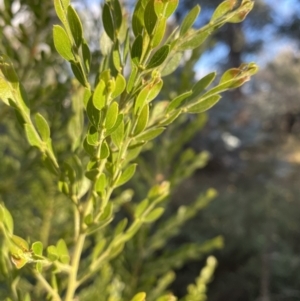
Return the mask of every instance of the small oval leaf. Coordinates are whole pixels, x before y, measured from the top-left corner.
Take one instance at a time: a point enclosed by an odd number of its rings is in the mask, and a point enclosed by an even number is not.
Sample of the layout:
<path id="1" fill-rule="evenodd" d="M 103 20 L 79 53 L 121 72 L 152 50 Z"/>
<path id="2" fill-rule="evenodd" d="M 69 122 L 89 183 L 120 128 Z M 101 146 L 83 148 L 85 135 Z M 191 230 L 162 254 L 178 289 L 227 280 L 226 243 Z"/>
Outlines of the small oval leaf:
<path id="1" fill-rule="evenodd" d="M 199 14 L 201 9 L 199 5 L 196 5 L 185 17 L 181 25 L 180 30 L 180 36 L 181 36 L 185 35 L 192 26 L 196 20 Z"/>
<path id="2" fill-rule="evenodd" d="M 130 164 L 121 175 L 117 182 L 115 187 L 121 186 L 122 185 L 129 181 L 131 179 L 135 172 L 137 164 Z"/>
<path id="3" fill-rule="evenodd" d="M 57 51 L 65 60 L 72 61 L 74 60 L 74 56 L 72 50 L 72 44 L 67 34 L 64 29 L 60 26 L 58 25 L 54 25 L 53 28 L 53 35 L 54 45 Z"/>
<path id="4" fill-rule="evenodd" d="M 164 127 L 160 127 L 158 128 L 153 128 L 141 133 L 141 134 L 135 137 L 136 141 L 139 142 L 144 141 L 148 141 L 153 139 L 160 135 L 165 129 Z"/>
<path id="5" fill-rule="evenodd" d="M 179 95 L 172 100 L 168 106 L 167 110 L 167 114 L 168 113 L 173 110 L 180 106 L 183 101 L 191 95 L 192 95 L 192 91 L 189 91 L 184 93 L 180 95 Z"/>
<path id="6" fill-rule="evenodd" d="M 49 140 L 50 136 L 50 129 L 48 124 L 46 120 L 41 114 L 37 113 L 35 116 L 35 121 L 37 129 L 43 141 L 46 142 Z"/>
<path id="7" fill-rule="evenodd" d="M 192 105 L 187 108 L 187 112 L 190 113 L 201 113 L 205 111 L 206 111 L 212 107 L 220 100 L 221 96 L 219 95 L 213 95 L 203 100 L 200 100 L 200 102 L 196 104 Z"/>
<path id="8" fill-rule="evenodd" d="M 111 96 L 113 99 L 119 96 L 125 89 L 126 85 L 126 81 L 123 75 L 119 73 L 118 74 L 115 81 L 115 87 L 114 91 L 113 91 Z"/>
<path id="9" fill-rule="evenodd" d="M 118 116 L 119 107 L 117 102 L 113 102 L 109 107 L 107 111 L 105 122 L 105 128 L 108 130 L 112 128 L 115 124 Z"/>
<path id="10" fill-rule="evenodd" d="M 146 127 L 148 123 L 149 117 L 149 105 L 147 104 L 145 104 L 141 111 L 141 112 L 138 117 L 135 129 L 134 130 L 134 136 L 135 136 L 141 133 Z"/>
<path id="11" fill-rule="evenodd" d="M 157 50 L 150 60 L 146 68 L 149 69 L 155 68 L 161 65 L 166 59 L 167 58 L 170 51 L 170 46 L 168 45 L 164 45 L 159 49 Z"/>
<path id="12" fill-rule="evenodd" d="M 75 43 L 77 47 L 80 47 L 81 44 L 83 39 L 83 34 L 82 25 L 79 17 L 77 13 L 74 8 L 70 5 L 69 4 L 67 11 L 67 17 L 71 32 L 74 39 Z"/>
<path id="13" fill-rule="evenodd" d="M 110 9 L 108 4 L 106 3 L 105 2 L 102 13 L 103 26 L 105 30 L 105 31 L 112 41 L 116 40 L 115 39 L 114 26 L 112 17 Z"/>
<path id="14" fill-rule="evenodd" d="M 144 222 L 147 223 L 151 223 L 155 221 L 161 217 L 165 210 L 164 208 L 160 207 L 158 208 L 156 208 L 149 213 L 144 219 Z"/>
<path id="15" fill-rule="evenodd" d="M 93 103 L 96 109 L 100 110 L 105 106 L 106 102 L 106 87 L 105 82 L 101 79 L 95 89 L 93 96 Z"/>

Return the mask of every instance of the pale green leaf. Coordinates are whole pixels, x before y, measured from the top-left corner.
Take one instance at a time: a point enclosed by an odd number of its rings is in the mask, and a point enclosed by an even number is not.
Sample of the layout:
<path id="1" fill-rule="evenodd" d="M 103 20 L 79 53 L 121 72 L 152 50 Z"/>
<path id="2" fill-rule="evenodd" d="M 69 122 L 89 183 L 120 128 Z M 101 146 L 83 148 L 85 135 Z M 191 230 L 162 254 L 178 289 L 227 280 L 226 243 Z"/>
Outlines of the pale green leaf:
<path id="1" fill-rule="evenodd" d="M 212 107 L 220 100 L 221 96 L 219 95 L 213 95 L 205 99 L 200 99 L 199 103 L 194 104 L 187 107 L 187 112 L 190 113 L 201 113 L 211 108 Z"/>
<path id="2" fill-rule="evenodd" d="M 50 136 L 50 129 L 48 124 L 45 118 L 39 113 L 38 112 L 35 116 L 35 121 L 37 129 L 43 141 L 46 142 L 49 140 Z"/>
<path id="3" fill-rule="evenodd" d="M 70 262 L 70 257 L 68 249 L 66 243 L 63 239 L 60 239 L 57 243 L 56 247 L 57 251 L 57 255 L 59 256 L 59 259 L 62 263 L 67 264 Z"/>
<path id="4" fill-rule="evenodd" d="M 136 126 L 134 130 L 134 134 L 133 135 L 135 136 L 141 133 L 146 127 L 148 123 L 149 117 L 149 105 L 147 104 L 145 104 L 143 108 L 142 108 L 140 113 L 137 119 L 137 121 Z"/>
<path id="5" fill-rule="evenodd" d="M 161 76 L 166 76 L 174 72 L 178 67 L 181 61 L 183 54 L 182 52 L 179 52 L 177 53 L 169 59 L 166 62 L 161 69 Z"/>
<path id="6" fill-rule="evenodd" d="M 108 130 L 112 128 L 115 124 L 118 116 L 119 107 L 117 102 L 113 102 L 109 107 L 107 111 L 105 122 L 105 128 Z"/>
<path id="7" fill-rule="evenodd" d="M 93 103 L 96 109 L 100 110 L 105 106 L 106 102 L 106 87 L 105 82 L 101 79 L 95 89 L 93 96 Z"/>
<path id="8" fill-rule="evenodd" d="M 40 256 L 44 255 L 43 254 L 43 246 L 42 242 L 38 241 L 37 241 L 33 243 L 31 248 L 34 254 Z"/>
<path id="9" fill-rule="evenodd" d="M 126 81 L 123 75 L 119 73 L 118 74 L 115 81 L 115 88 L 111 95 L 111 96 L 113 99 L 119 96 L 125 89 L 126 85 Z"/>
<path id="10" fill-rule="evenodd" d="M 116 187 L 120 186 L 124 184 L 130 180 L 134 174 L 136 169 L 136 165 L 138 164 L 132 164 L 128 166 L 121 175 L 117 182 L 115 187 Z"/>
<path id="11" fill-rule="evenodd" d="M 183 101 L 191 95 L 192 95 L 193 92 L 191 91 L 189 91 L 184 93 L 180 95 L 179 95 L 172 100 L 168 106 L 167 110 L 167 114 L 168 113 L 173 110 L 179 107 Z"/>
<path id="12" fill-rule="evenodd" d="M 98 192 L 96 193 L 101 193 L 105 190 L 107 183 L 106 175 L 103 173 L 102 173 L 97 180 L 95 184 L 95 190 Z"/>
<path id="13" fill-rule="evenodd" d="M 180 36 L 181 36 L 185 35 L 192 26 L 196 20 L 199 14 L 201 9 L 199 5 L 196 5 L 185 17 L 180 27 Z"/>
<path id="14" fill-rule="evenodd" d="M 40 148 L 41 148 L 41 143 L 42 143 L 39 136 L 38 135 L 36 131 L 31 124 L 25 124 L 24 127 L 25 127 L 25 131 L 27 139 L 30 145 L 33 146 Z"/>
<path id="15" fill-rule="evenodd" d="M 136 141 L 140 141 L 138 142 L 144 141 L 148 141 L 153 139 L 160 135 L 165 129 L 164 127 L 160 127 L 158 128 L 153 128 L 145 131 L 135 137 Z"/>
<path id="16" fill-rule="evenodd" d="M 124 134 L 124 122 L 122 117 L 122 120 L 119 125 L 111 135 L 112 140 L 115 145 L 116 145 L 119 149 L 122 142 L 123 142 Z"/>
<path id="17" fill-rule="evenodd" d="M 145 223 L 151 223 L 155 221 L 161 217 L 164 212 L 165 209 L 161 207 L 157 208 L 156 208 L 153 210 L 143 219 Z"/>
<path id="18" fill-rule="evenodd" d="M 72 50 L 72 44 L 67 34 L 64 29 L 60 26 L 58 25 L 54 25 L 53 28 L 53 35 L 54 45 L 57 51 L 65 60 L 72 61 L 74 60 L 74 56 Z"/>
<path id="19" fill-rule="evenodd" d="M 138 293 L 130 300 L 133 301 L 145 301 L 146 299 L 146 293 L 142 292 Z"/>

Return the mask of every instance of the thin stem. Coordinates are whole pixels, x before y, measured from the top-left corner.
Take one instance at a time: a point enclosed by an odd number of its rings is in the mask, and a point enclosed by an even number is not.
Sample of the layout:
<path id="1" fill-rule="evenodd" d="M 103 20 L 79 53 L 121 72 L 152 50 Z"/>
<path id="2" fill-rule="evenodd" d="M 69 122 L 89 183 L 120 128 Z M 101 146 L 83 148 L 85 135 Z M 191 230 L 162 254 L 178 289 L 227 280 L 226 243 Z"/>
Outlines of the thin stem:
<path id="1" fill-rule="evenodd" d="M 77 242 L 76 243 L 75 249 L 72 260 L 71 265 L 72 268 L 69 276 L 67 292 L 66 294 L 65 301 L 73 301 L 75 292 L 78 286 L 77 277 L 79 267 L 80 259 L 82 252 L 86 236 L 86 234 L 82 233 L 81 233 L 78 238 Z"/>
<path id="2" fill-rule="evenodd" d="M 71 198 L 72 202 L 73 202 L 74 220 L 74 240 L 75 242 L 78 238 L 80 234 L 80 214 L 78 204 L 79 203 L 78 199 L 76 195 L 72 195 Z"/>
<path id="3" fill-rule="evenodd" d="M 59 295 L 51 286 L 43 276 L 43 275 L 35 271 L 34 274 L 37 279 L 48 293 L 52 296 L 53 300 L 54 301 L 62 301 L 62 300 Z"/>

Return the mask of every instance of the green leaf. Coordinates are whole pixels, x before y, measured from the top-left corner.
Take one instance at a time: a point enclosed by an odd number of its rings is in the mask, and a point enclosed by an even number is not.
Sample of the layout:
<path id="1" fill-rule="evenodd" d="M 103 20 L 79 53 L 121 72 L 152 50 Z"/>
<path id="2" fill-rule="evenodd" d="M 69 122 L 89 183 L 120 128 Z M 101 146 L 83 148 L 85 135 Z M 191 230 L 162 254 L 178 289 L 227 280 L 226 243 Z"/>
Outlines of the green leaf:
<path id="1" fill-rule="evenodd" d="M 85 172 L 85 176 L 93 182 L 94 182 L 97 177 L 99 173 L 99 170 L 97 169 L 92 169 L 90 170 Z"/>
<path id="2" fill-rule="evenodd" d="M 96 156 L 95 155 L 96 148 L 93 146 L 89 144 L 88 145 L 87 138 L 85 138 L 83 144 L 84 150 L 92 157 Z"/>
<path id="3" fill-rule="evenodd" d="M 34 254 L 40 256 L 44 255 L 43 254 L 43 246 L 42 242 L 38 241 L 33 243 L 31 248 Z"/>
<path id="4" fill-rule="evenodd" d="M 112 54 L 112 58 L 114 66 L 119 73 L 122 69 L 121 55 L 120 53 L 119 44 L 117 40 L 114 44 Z"/>
<path id="5" fill-rule="evenodd" d="M 86 69 L 89 73 L 90 70 L 91 60 L 91 55 L 89 47 L 86 41 L 83 38 L 82 45 L 82 55 L 83 59 Z"/>
<path id="6" fill-rule="evenodd" d="M 41 148 L 41 142 L 40 138 L 35 130 L 31 124 L 25 124 L 24 127 L 25 127 L 25 131 L 27 139 L 30 145 L 33 146 L 40 148 Z"/>
<path id="7" fill-rule="evenodd" d="M 105 31 L 112 41 L 116 40 L 115 39 L 115 31 L 112 17 L 110 9 L 108 4 L 106 3 L 105 2 L 102 13 L 102 18 L 103 24 Z"/>
<path id="8" fill-rule="evenodd" d="M 165 210 L 164 208 L 160 207 L 153 209 L 144 219 L 144 222 L 147 223 L 151 223 L 155 221 L 161 217 Z"/>
<path id="9" fill-rule="evenodd" d="M 105 122 L 105 128 L 108 130 L 112 128 L 115 124 L 118 116 L 119 107 L 117 102 L 112 102 L 112 103 L 109 107 L 107 111 Z"/>
<path id="10" fill-rule="evenodd" d="M 154 99 L 159 93 L 163 85 L 163 81 L 160 79 L 154 83 L 152 82 L 143 88 L 138 95 L 135 102 L 134 109 L 134 114 L 137 114 L 138 110 L 143 107 L 145 103 L 148 103 Z"/>
<path id="11" fill-rule="evenodd" d="M 130 300 L 133 301 L 145 301 L 146 299 L 146 293 L 142 292 L 138 293 Z"/>
<path id="12" fill-rule="evenodd" d="M 42 262 L 37 262 L 35 267 L 38 273 L 42 273 L 43 267 L 43 266 Z"/>
<path id="13" fill-rule="evenodd" d="M 165 129 L 164 127 L 160 127 L 158 128 L 154 128 L 147 130 L 144 132 L 135 137 L 136 141 L 140 141 L 138 142 L 144 141 L 148 141 L 153 139 L 160 135 Z"/>
<path id="14" fill-rule="evenodd" d="M 124 43 L 123 54 L 123 63 L 125 66 L 127 59 L 130 48 L 130 33 L 128 28 L 126 34 L 126 35 Z"/>
<path id="15" fill-rule="evenodd" d="M 131 70 L 130 75 L 128 80 L 126 89 L 128 93 L 130 93 L 136 82 L 137 75 L 138 71 L 138 69 L 133 63 L 131 66 Z"/>
<path id="16" fill-rule="evenodd" d="M 45 118 L 39 113 L 38 112 L 35 116 L 35 121 L 37 129 L 43 141 L 46 142 L 49 140 L 50 136 L 50 129 L 48 124 Z"/>
<path id="17" fill-rule="evenodd" d="M 76 46 L 79 48 L 83 40 L 83 34 L 82 25 L 79 17 L 74 8 L 70 5 L 69 4 L 67 11 L 67 17 L 71 32 L 75 42 Z"/>
<path id="18" fill-rule="evenodd" d="M 104 209 L 104 210 L 99 219 L 99 221 L 106 221 L 111 220 L 111 219 L 113 212 L 113 204 L 112 202 L 108 202 L 108 203 Z"/>
<path id="19" fill-rule="evenodd" d="M 138 0 L 135 7 L 132 18 L 132 28 L 135 36 L 141 35 L 143 33 L 144 27 L 144 15 L 145 7 L 148 1 L 149 0 Z"/>
<path id="20" fill-rule="evenodd" d="M 211 22 L 212 22 L 227 14 L 229 12 L 233 10 L 237 2 L 237 0 L 225 0 L 227 1 L 223 1 L 216 9 L 213 14 L 211 18 Z"/>
<path id="21" fill-rule="evenodd" d="M 0 221 L 4 223 L 5 226 L 8 233 L 8 234 L 12 235 L 13 233 L 14 226 L 13 219 L 10 213 L 6 208 L 5 206 L 0 204 Z"/>
<path id="22" fill-rule="evenodd" d="M 99 133 L 97 129 L 93 126 L 90 126 L 89 130 L 87 134 L 87 143 L 93 146 L 95 146 L 99 144 Z"/>
<path id="23" fill-rule="evenodd" d="M 97 193 L 103 193 L 107 184 L 106 174 L 102 173 L 97 180 L 95 184 L 95 189 Z"/>
<path id="24" fill-rule="evenodd" d="M 161 126 L 166 126 L 172 123 L 173 123 L 173 121 L 182 113 L 180 112 L 182 111 L 178 110 L 171 113 L 172 114 L 167 114 L 164 120 L 163 120 L 158 124 Z"/>
<path id="25" fill-rule="evenodd" d="M 147 104 L 145 104 L 143 108 L 142 108 L 137 120 L 136 126 L 134 130 L 134 134 L 133 135 L 135 136 L 141 133 L 146 127 L 148 123 L 149 117 L 149 105 Z"/>
<path id="26" fill-rule="evenodd" d="M 152 48 L 154 48 L 158 46 L 161 42 L 165 35 L 167 20 L 167 18 L 163 17 L 161 17 L 158 21 L 157 26 L 156 24 L 155 30 L 152 37 L 151 42 L 150 44 Z"/>
<path id="27" fill-rule="evenodd" d="M 123 120 L 123 114 L 119 114 L 116 121 L 114 125 L 111 129 L 107 130 L 105 134 L 106 137 L 112 134 L 119 126 Z"/>
<path id="28" fill-rule="evenodd" d="M 137 65 L 139 64 L 143 51 L 143 37 L 140 35 L 138 35 L 134 41 L 132 46 L 131 53 L 131 59 L 134 64 Z"/>
<path id="29" fill-rule="evenodd" d="M 106 33 L 107 32 L 103 31 L 100 36 L 100 41 L 99 39 L 100 45 L 100 51 L 103 56 L 108 56 L 110 55 L 113 44 L 113 43 L 109 37 Z"/>
<path id="30" fill-rule="evenodd" d="M 31 297 L 30 297 L 29 293 L 26 293 L 24 299 L 24 301 L 31 301 Z"/>
<path id="31" fill-rule="evenodd" d="M 100 153 L 99 155 L 100 159 L 105 159 L 109 156 L 110 152 L 108 145 L 106 141 L 103 141 L 103 142 L 100 149 Z"/>
<path id="32" fill-rule="evenodd" d="M 187 107 L 187 112 L 190 113 L 201 113 L 211 108 L 212 107 L 220 100 L 221 96 L 219 95 L 213 95 L 205 99 L 200 99 L 199 103 L 197 103 L 193 105 Z"/>
<path id="33" fill-rule="evenodd" d="M 189 91 L 184 93 L 180 95 L 179 95 L 172 100 L 168 106 L 167 110 L 166 112 L 168 113 L 180 106 L 183 101 L 191 95 L 192 95 L 193 92 L 191 91 Z"/>
<path id="34" fill-rule="evenodd" d="M 10 105 L 9 100 L 10 99 L 14 101 L 13 92 L 12 94 L 11 88 L 8 82 L 0 75 L 0 98 L 6 105 Z"/>
<path id="35" fill-rule="evenodd" d="M 70 4 L 70 0 L 60 0 L 64 9 L 66 10 Z"/>
<path id="36" fill-rule="evenodd" d="M 193 92 L 191 97 L 190 98 L 196 97 L 206 89 L 212 82 L 215 78 L 216 76 L 216 72 L 213 72 L 208 74 L 202 78 L 193 86 L 192 91 Z"/>
<path id="37" fill-rule="evenodd" d="M 181 44 L 179 45 L 178 50 L 181 51 L 189 49 L 194 49 L 200 46 L 207 38 L 210 34 L 210 31 L 208 30 L 204 31 L 201 31 L 197 32 L 194 34 L 188 39 Z"/>
<path id="38" fill-rule="evenodd" d="M 121 175 L 117 182 L 115 187 L 116 187 L 120 186 L 124 184 L 130 180 L 134 174 L 136 169 L 136 165 L 138 164 L 130 164 Z"/>
<path id="39" fill-rule="evenodd" d="M 174 72 L 178 67 L 181 61 L 183 54 L 184 53 L 181 52 L 177 53 L 168 60 L 167 61 L 163 66 L 162 70 L 161 71 L 161 76 L 166 76 Z"/>
<path id="40" fill-rule="evenodd" d="M 49 247 L 48 245 L 47 252 L 47 256 L 50 261 L 54 261 L 58 259 L 59 258 L 58 254 L 57 249 L 54 245 L 50 245 Z"/>
<path id="41" fill-rule="evenodd" d="M 54 45 L 58 53 L 66 60 L 71 61 L 75 60 L 72 50 L 72 44 L 67 34 L 64 29 L 60 26 L 58 25 L 54 25 L 53 28 L 53 35 Z"/>
<path id="42" fill-rule="evenodd" d="M 119 0 L 113 0 L 112 3 L 113 5 L 114 17 L 116 28 L 116 29 L 120 29 L 120 28 L 122 24 L 122 10 Z"/>
<path id="43" fill-rule="evenodd" d="M 101 119 L 101 112 L 97 109 L 95 107 L 93 103 L 93 102 L 92 98 L 90 98 L 87 104 L 86 110 L 87 114 L 88 117 L 91 123 L 97 128 L 99 127 Z"/>
<path id="44" fill-rule="evenodd" d="M 142 215 L 148 207 L 149 205 L 149 199 L 145 199 L 137 205 L 134 211 L 134 215 L 136 219 L 141 217 Z"/>
<path id="45" fill-rule="evenodd" d="M 111 95 L 111 96 L 113 99 L 119 96 L 125 89 L 126 85 L 126 81 L 124 77 L 121 73 L 118 73 L 117 77 L 116 78 L 115 84 L 115 88 Z"/>
<path id="46" fill-rule="evenodd" d="M 65 25 L 67 25 L 66 12 L 67 6 L 63 5 L 61 0 L 54 0 L 54 5 L 56 13 L 61 22 Z"/>
<path id="47" fill-rule="evenodd" d="M 149 36 L 151 36 L 156 24 L 157 20 L 157 16 L 155 12 L 154 5 L 154 0 L 149 0 L 144 12 L 144 23 Z"/>
<path id="48" fill-rule="evenodd" d="M 123 232 L 126 227 L 128 223 L 128 219 L 126 218 L 125 218 L 121 220 L 117 225 L 114 230 L 114 237 L 115 237 Z"/>
<path id="49" fill-rule="evenodd" d="M 65 264 L 69 264 L 70 260 L 70 257 L 68 249 L 66 243 L 63 239 L 60 239 L 57 243 L 56 247 L 57 251 L 57 255 L 58 255 L 60 261 Z"/>
<path id="50" fill-rule="evenodd" d="M 80 65 L 80 64 L 75 63 L 71 62 L 71 68 L 73 72 L 73 73 L 76 78 L 80 83 L 82 86 L 87 87 L 86 81 L 85 80 L 84 73 L 81 66 Z"/>
<path id="51" fill-rule="evenodd" d="M 258 69 L 257 65 L 253 63 L 248 63 L 250 64 L 243 64 L 238 68 L 233 68 L 226 71 L 221 78 L 219 85 L 206 92 L 203 96 L 203 97 L 207 97 L 221 92 L 224 91 L 238 87 L 245 83 L 247 81 L 249 81 L 251 76 L 255 74 L 258 70 Z"/>
<path id="52" fill-rule="evenodd" d="M 163 46 L 157 50 L 150 60 L 150 61 L 147 66 L 146 69 L 150 69 L 155 68 L 161 65 L 166 59 L 167 58 L 170 51 L 170 47 L 169 45 L 165 45 Z"/>
<path id="53" fill-rule="evenodd" d="M 173 14 L 177 7 L 179 2 L 179 0 L 167 0 L 169 1 L 165 1 L 164 15 L 167 19 L 168 18 Z"/>
<path id="54" fill-rule="evenodd" d="M 185 35 L 192 26 L 196 20 L 199 14 L 201 9 L 199 5 L 196 5 L 185 17 L 180 27 L 180 36 L 181 36 Z"/>
<path id="55" fill-rule="evenodd" d="M 123 141 L 124 135 L 124 121 L 122 120 L 117 128 L 111 135 L 112 140 L 115 145 L 120 149 L 120 146 Z"/>
<path id="56" fill-rule="evenodd" d="M 100 110 L 105 106 L 106 102 L 106 87 L 105 82 L 101 79 L 95 89 L 93 96 L 93 103 L 96 109 Z"/>
<path id="57" fill-rule="evenodd" d="M 252 10 L 254 5 L 254 1 L 244 0 L 243 0 L 241 6 L 236 10 L 236 14 L 233 16 L 228 20 L 227 21 L 231 23 L 238 23 L 243 21 L 251 10 Z"/>

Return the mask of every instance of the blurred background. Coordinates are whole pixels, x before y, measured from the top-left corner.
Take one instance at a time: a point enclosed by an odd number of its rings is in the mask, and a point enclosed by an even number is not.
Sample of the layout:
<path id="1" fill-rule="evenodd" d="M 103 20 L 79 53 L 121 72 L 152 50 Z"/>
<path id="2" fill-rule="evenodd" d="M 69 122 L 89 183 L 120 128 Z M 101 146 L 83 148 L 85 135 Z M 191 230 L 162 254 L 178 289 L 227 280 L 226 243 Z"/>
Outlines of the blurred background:
<path id="1" fill-rule="evenodd" d="M 165 79 L 165 90 L 161 99 L 167 99 L 189 89 L 192 83 L 206 74 L 215 70 L 220 74 L 228 68 L 237 67 L 243 62 L 255 61 L 261 69 L 251 81 L 238 90 L 225 94 L 220 102 L 208 113 L 206 122 L 189 117 L 182 124 L 199 124 L 188 140 L 179 145 L 183 149 L 190 147 L 196 152 L 208 151 L 210 156 L 205 166 L 196 170 L 193 176 L 177 185 L 170 201 L 170 214 L 183 204 L 189 204 L 194 197 L 209 187 L 216 188 L 219 196 L 204 210 L 184 226 L 180 235 L 169 244 L 174 249 L 183 242 L 200 241 L 219 235 L 224 236 L 224 248 L 214 253 L 219 263 L 213 281 L 209 286 L 208 301 L 300 301 L 300 165 L 300 55 L 299 51 L 300 33 L 300 0 L 255 0 L 255 8 L 242 24 L 227 24 L 216 33 L 199 49 L 184 55 L 182 64 L 174 75 Z M 66 146 L 61 142 L 65 133 L 59 130 L 72 113 L 60 115 L 57 108 L 70 106 L 70 97 L 65 84 L 68 79 L 68 69 L 57 56 L 49 54 L 53 51 L 51 27 L 56 21 L 51 1 L 27 0 L 5 0 L 0 3 L 1 11 L 0 20 L 1 52 L 10 55 L 18 66 L 17 72 L 28 87 L 34 110 L 39 111 L 42 104 L 47 112 L 43 113 L 52 121 L 53 140 L 59 142 L 58 149 L 62 154 Z M 35 166 L 37 153 L 28 147 L 25 140 L 19 140 L 19 132 L 11 121 L 12 112 L 1 105 L 0 115 L 1 151 L 0 178 L 0 196 L 19 222 L 18 231 L 39 236 L 37 228 L 43 231 L 43 240 L 47 241 L 50 227 L 63 224 L 66 218 L 61 212 L 55 212 L 54 200 L 64 205 L 49 182 L 48 176 Z M 85 32 L 92 47 L 95 67 L 101 55 L 99 46 L 101 3 L 95 0 L 91 1 L 71 1 L 79 10 L 85 26 Z M 201 7 L 201 13 L 195 24 L 197 28 L 208 22 L 220 0 L 182 0 L 176 13 L 169 24 L 170 31 L 178 25 L 189 10 L 198 3 Z M 178 270 L 175 282 L 171 289 L 179 296 L 183 295 L 187 284 L 192 282 L 203 265 L 203 261 L 190 261 Z M 155 168 L 149 172 L 150 178 L 159 181 L 172 166 L 164 166 L 156 162 Z M 144 152 L 145 171 L 153 164 L 151 154 Z M 138 194 L 143 194 L 143 180 L 132 183 Z M 130 15 L 133 5 L 132 1 L 122 1 Z M 53 199 L 45 206 L 41 194 Z M 51 220 L 51 216 L 55 216 L 54 222 L 42 223 L 41 220 Z M 154 154 L 164 160 L 158 149 Z M 68 224 L 63 231 L 68 231 Z"/>

